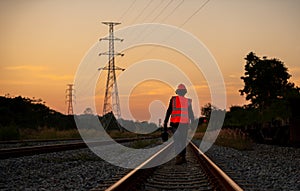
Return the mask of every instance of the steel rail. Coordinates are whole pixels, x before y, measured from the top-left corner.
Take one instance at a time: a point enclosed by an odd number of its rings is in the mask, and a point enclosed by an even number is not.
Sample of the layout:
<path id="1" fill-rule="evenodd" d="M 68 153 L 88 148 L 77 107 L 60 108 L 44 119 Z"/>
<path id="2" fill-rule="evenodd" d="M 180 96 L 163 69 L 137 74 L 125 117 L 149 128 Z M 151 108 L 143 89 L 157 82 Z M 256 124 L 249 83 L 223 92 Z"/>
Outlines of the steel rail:
<path id="1" fill-rule="evenodd" d="M 209 179 L 217 190 L 235 191 L 239 191 L 244 190 L 236 183 L 223 171 L 215 164 L 194 144 L 190 142 L 190 147 L 203 168 Z M 106 191 L 115 191 L 134 190 L 138 189 L 134 187 L 142 182 L 143 182 L 154 172 L 157 167 L 153 167 L 148 169 L 143 168 L 158 158 L 168 149 L 170 149 L 173 143 L 173 141 L 152 156 L 136 168 L 132 170 L 127 174 L 122 177 L 116 182 L 106 189 Z M 100 187 L 91 190 L 101 190 Z"/>
<path id="2" fill-rule="evenodd" d="M 0 149 L 0 159 L 13 158 L 33 155 L 45 153 L 57 152 L 69 150 L 74 150 L 78 149 L 87 148 L 87 144 L 92 147 L 97 146 L 112 144 L 116 142 L 121 143 L 136 141 L 140 140 L 153 139 L 153 137 L 143 137 L 139 138 L 130 138 L 116 139 L 113 141 L 107 140 L 109 141 L 98 141 L 88 142 L 86 143 L 82 141 L 77 142 L 73 143 L 55 144 L 47 145 L 33 146 L 27 147 L 23 147 L 4 149 Z"/>
<path id="3" fill-rule="evenodd" d="M 170 149 L 173 143 L 173 141 L 172 141 L 164 147 L 141 164 L 136 168 L 132 170 L 118 181 L 114 184 L 107 188 L 106 191 L 124 191 L 124 187 L 125 188 L 129 189 L 131 187 L 132 183 L 132 182 L 136 182 L 137 179 L 141 179 L 142 177 L 141 178 L 142 173 L 150 170 L 154 170 L 154 168 L 145 169 L 143 168 L 147 166 L 151 163 L 155 160 L 156 160 L 165 152 L 169 149 Z"/>
<path id="4" fill-rule="evenodd" d="M 231 191 L 242 191 L 243 189 L 235 182 L 222 170 L 208 157 L 193 143 L 191 141 L 190 145 L 192 146 L 193 150 L 198 158 L 205 163 L 207 167 L 206 169 L 211 173 L 213 177 L 215 177 L 218 182 L 224 190 Z"/>
<path id="5" fill-rule="evenodd" d="M 68 141 L 79 141 L 83 139 L 79 138 L 67 138 L 65 139 L 35 139 L 19 140 L 12 140 L 4 141 L 0 141 L 0 144 L 15 144 L 30 143 L 34 143 L 51 142 Z"/>

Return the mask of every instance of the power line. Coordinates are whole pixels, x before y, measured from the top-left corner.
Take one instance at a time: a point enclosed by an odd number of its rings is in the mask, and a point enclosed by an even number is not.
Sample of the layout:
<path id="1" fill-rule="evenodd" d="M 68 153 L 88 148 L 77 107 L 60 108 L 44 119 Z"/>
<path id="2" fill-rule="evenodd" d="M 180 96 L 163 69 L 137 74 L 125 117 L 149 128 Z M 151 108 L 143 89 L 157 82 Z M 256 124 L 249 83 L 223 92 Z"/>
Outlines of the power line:
<path id="1" fill-rule="evenodd" d="M 132 23 L 134 23 L 140 18 L 138 17 L 142 17 L 141 16 L 149 5 L 155 1 L 150 0 L 148 3 L 147 5 L 146 3 L 146 5 L 140 13 L 134 20 Z"/>
<path id="2" fill-rule="evenodd" d="M 193 17 L 203 9 L 207 4 L 210 0 L 208 0 L 203 4 L 201 5 L 203 6 L 201 6 L 189 17 L 178 27 L 181 28 L 193 18 L 191 17 Z"/>
<path id="3" fill-rule="evenodd" d="M 124 13 L 122 14 L 118 20 L 120 20 L 124 19 L 125 16 L 133 6 L 136 2 L 138 0 L 134 0 Z"/>
<path id="4" fill-rule="evenodd" d="M 151 4 L 152 2 L 153 4 L 154 0 L 150 0 L 138 15 L 131 23 L 134 24 L 143 14 L 146 10 Z M 141 32 L 138 34 L 137 35 L 135 31 L 134 31 L 129 34 L 127 35 L 130 36 L 135 36 L 139 37 L 142 35 L 138 35 L 144 33 L 142 32 Z M 151 11 L 150 14 L 147 15 L 141 22 L 145 21 L 151 14 L 152 16 L 153 11 Z M 166 1 L 161 0 L 162 1 L 158 4 L 159 5 L 154 7 L 156 8 L 164 2 Z"/>
<path id="5" fill-rule="evenodd" d="M 179 28 L 181 28 L 185 25 L 197 14 L 207 5 L 210 0 L 208 0 L 205 2 L 195 11 L 181 24 L 180 23 Z M 165 21 L 167 19 L 183 4 L 185 0 L 182 0 L 167 16 L 163 18 L 161 22 Z M 153 22 L 161 15 L 166 8 L 170 6 L 173 1 L 174 0 L 170 0 L 164 8 L 156 15 L 152 21 Z M 136 17 L 135 21 L 142 15 L 145 10 L 150 4 L 152 2 L 149 2 L 144 8 L 137 18 Z M 141 34 L 139 35 L 135 35 L 140 37 L 144 35 Z M 147 37 L 145 35 L 143 39 Z M 146 27 L 146 29 L 144 31 L 148 29 Z M 143 31 L 142 33 L 144 33 Z"/>
<path id="6" fill-rule="evenodd" d="M 163 22 L 164 21 L 172 15 L 184 2 L 186 0 L 182 0 L 169 14 L 164 18 L 160 21 Z"/>
<path id="7" fill-rule="evenodd" d="M 193 18 L 191 17 L 193 17 L 203 9 L 207 4 L 210 0 L 208 0 L 205 2 L 194 12 L 178 27 L 181 28 Z M 154 47 L 151 49 L 142 56 L 141 59 L 142 61 L 142 58 L 146 57 L 145 56 L 150 54 L 155 48 Z M 175 34 L 176 33 L 173 33 L 171 34 L 167 37 L 168 38 L 164 40 L 164 42 L 168 40 L 171 36 Z M 179 7 L 181 5 L 180 3 Z"/>
<path id="8" fill-rule="evenodd" d="M 164 2 L 164 0 L 160 0 L 160 3 L 159 3 L 152 9 L 148 15 L 146 15 L 144 21 L 153 14 L 158 7 Z"/>
<path id="9" fill-rule="evenodd" d="M 170 7 L 170 5 L 173 1 L 174 0 L 170 0 L 166 5 L 164 8 L 163 6 L 163 8 L 159 13 L 151 22 L 153 23 L 163 12 L 169 5 Z M 136 35 L 139 37 L 143 37 L 141 41 L 142 41 L 147 37 L 147 33 L 146 35 L 141 35 L 144 33 L 148 30 L 148 27 L 145 29 L 141 32 L 140 31 L 140 35 Z M 152 29 L 149 33 L 152 34 L 150 33 L 154 31 Z"/>
<path id="10" fill-rule="evenodd" d="M 168 4 L 163 8 L 162 9 L 159 13 L 152 21 L 153 23 L 163 12 L 173 1 L 174 0 L 170 0 Z"/>
<path id="11" fill-rule="evenodd" d="M 157 4 L 154 8 L 153 10 L 153 7 L 151 12 L 147 14 L 147 16 L 140 22 L 143 22 L 148 19 L 151 15 L 153 15 L 155 9 L 161 5 L 165 2 L 167 2 L 168 3 L 161 8 L 163 9 L 160 9 L 157 15 L 152 18 L 151 22 L 155 22 L 164 12 L 173 2 L 175 2 L 174 0 L 164 1 L 166 0 L 161 0 L 161 2 Z M 185 0 L 181 0 L 171 12 L 165 17 L 164 17 L 162 21 L 166 20 L 168 18 L 183 4 Z M 139 19 L 150 5 L 150 4 L 155 1 L 149 1 L 146 5 L 134 20 L 132 24 Z M 143 34 L 148 30 L 148 27 L 146 27 L 143 32 L 139 32 L 139 34 L 135 34 L 135 32 L 130 32 L 132 33 L 127 36 L 135 36 L 139 38 L 143 37 L 143 38 L 147 37 Z M 129 8 L 127 9 L 128 11 L 129 9 Z M 132 6 L 129 7 L 131 8 Z"/>

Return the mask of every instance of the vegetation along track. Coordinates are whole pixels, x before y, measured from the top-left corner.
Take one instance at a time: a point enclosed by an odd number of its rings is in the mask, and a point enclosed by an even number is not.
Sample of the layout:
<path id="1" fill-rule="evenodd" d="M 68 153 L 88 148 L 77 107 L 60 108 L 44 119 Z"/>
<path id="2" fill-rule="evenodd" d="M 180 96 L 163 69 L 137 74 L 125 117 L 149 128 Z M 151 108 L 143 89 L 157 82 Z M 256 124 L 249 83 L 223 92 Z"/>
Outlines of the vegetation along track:
<path id="1" fill-rule="evenodd" d="M 101 185 L 91 190 L 95 191 L 104 190 L 110 191 L 114 190 L 134 190 L 145 191 L 178 190 L 182 191 L 189 190 L 242 190 L 238 185 L 197 148 L 193 143 L 190 143 L 187 148 L 187 163 L 179 165 L 175 165 L 175 158 L 157 167 L 149 168 L 142 168 L 156 161 L 162 160 L 162 156 L 166 156 L 166 152 L 173 152 L 173 144 L 171 143 L 165 147 L 135 169 L 126 171 L 121 173 L 110 180 L 104 181 Z"/>

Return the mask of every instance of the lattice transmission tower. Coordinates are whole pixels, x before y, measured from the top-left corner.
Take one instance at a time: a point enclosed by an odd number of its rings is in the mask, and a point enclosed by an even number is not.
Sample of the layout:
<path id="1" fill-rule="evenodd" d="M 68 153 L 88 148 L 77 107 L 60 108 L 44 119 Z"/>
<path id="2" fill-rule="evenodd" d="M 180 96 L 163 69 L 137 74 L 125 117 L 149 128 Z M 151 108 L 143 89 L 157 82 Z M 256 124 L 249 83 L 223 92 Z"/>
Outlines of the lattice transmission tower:
<path id="1" fill-rule="evenodd" d="M 69 115 L 73 115 L 73 100 L 74 96 L 73 92 L 74 94 L 73 84 L 67 84 L 68 89 L 67 87 L 66 92 L 66 102 L 68 106 L 67 109 L 67 114 Z"/>
<path id="2" fill-rule="evenodd" d="M 119 55 L 123 56 L 125 55 L 114 51 L 114 41 L 123 41 L 123 39 L 118 38 L 114 37 L 114 26 L 121 24 L 122 23 L 114 22 L 102 22 L 102 24 L 108 25 L 109 29 L 109 33 L 108 37 L 102 38 L 99 40 L 108 40 L 109 42 L 109 50 L 108 52 L 100 53 L 99 56 L 104 55 L 108 55 L 108 65 L 102 68 L 99 68 L 99 70 L 108 70 L 106 85 L 104 101 L 103 108 L 103 115 L 104 115 L 112 111 L 117 119 L 121 118 L 121 113 L 119 99 L 116 75 L 115 71 L 118 70 L 124 71 L 125 69 L 119 67 L 115 65 L 115 56 Z"/>

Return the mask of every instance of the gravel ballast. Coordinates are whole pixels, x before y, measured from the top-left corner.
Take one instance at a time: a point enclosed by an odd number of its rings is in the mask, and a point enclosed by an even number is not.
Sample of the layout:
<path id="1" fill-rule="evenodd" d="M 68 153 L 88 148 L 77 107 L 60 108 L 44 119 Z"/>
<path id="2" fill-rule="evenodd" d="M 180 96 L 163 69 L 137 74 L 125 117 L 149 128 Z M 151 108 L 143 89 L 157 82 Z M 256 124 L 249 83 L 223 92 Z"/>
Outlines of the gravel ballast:
<path id="1" fill-rule="evenodd" d="M 0 160 L 0 190 L 88 190 L 96 186 L 104 180 L 109 178 L 120 171 L 124 170 L 124 169 L 114 166 L 101 159 L 88 149 L 81 149 L 77 150 L 67 151 L 62 152 L 50 153 L 24 157 L 10 159 Z"/>
<path id="2" fill-rule="evenodd" d="M 255 144 L 252 151 L 239 151 L 234 149 L 214 145 L 205 153 L 208 156 L 228 174 L 233 174 L 233 179 L 236 179 L 237 183 L 241 182 L 241 187 L 246 190 L 285 190 L 289 191 L 293 190 L 296 191 L 300 190 L 300 148 L 284 147 L 275 146 L 271 145 Z"/>
<path id="3" fill-rule="evenodd" d="M 60 152 L 0 160 L 0 190 L 88 190 L 95 187 L 100 183 L 127 169 L 115 166 L 101 159 L 88 149 L 79 149 L 68 151 Z M 233 179 L 243 184 L 242 187 L 246 190 L 300 190 L 300 152 L 299 148 L 294 148 L 265 145 L 257 145 L 253 146 L 254 150 L 248 151 L 240 151 L 225 147 L 213 146 L 205 153 L 226 172 L 234 175 Z"/>

